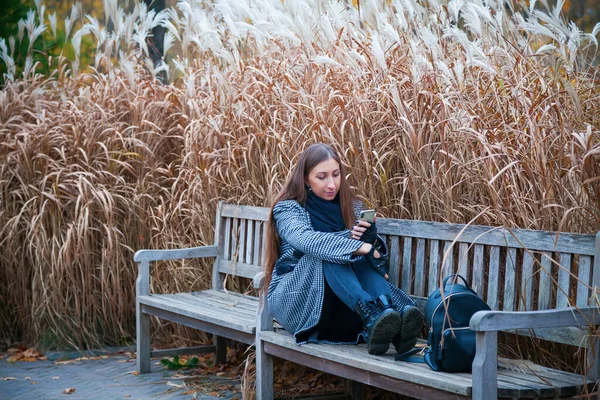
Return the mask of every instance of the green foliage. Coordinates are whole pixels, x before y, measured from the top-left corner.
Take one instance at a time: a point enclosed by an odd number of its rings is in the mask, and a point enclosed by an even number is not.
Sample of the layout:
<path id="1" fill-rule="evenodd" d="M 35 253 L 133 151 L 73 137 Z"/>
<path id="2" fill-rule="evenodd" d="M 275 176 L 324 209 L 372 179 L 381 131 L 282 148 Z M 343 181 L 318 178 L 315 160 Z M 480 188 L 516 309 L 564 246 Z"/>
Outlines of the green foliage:
<path id="1" fill-rule="evenodd" d="M 190 368 L 194 368 L 198 366 L 198 358 L 194 357 L 188 360 L 184 363 L 181 363 L 178 354 L 171 359 L 167 358 L 161 360 L 161 364 L 165 367 L 170 370 L 176 370 Z"/>
<path id="2" fill-rule="evenodd" d="M 21 19 L 25 18 L 28 11 L 34 7 L 34 4 L 32 0 L 2 0 L 2 7 L 0 7 L 0 38 L 7 38 L 12 35 L 16 35 L 18 30 L 18 23 Z"/>

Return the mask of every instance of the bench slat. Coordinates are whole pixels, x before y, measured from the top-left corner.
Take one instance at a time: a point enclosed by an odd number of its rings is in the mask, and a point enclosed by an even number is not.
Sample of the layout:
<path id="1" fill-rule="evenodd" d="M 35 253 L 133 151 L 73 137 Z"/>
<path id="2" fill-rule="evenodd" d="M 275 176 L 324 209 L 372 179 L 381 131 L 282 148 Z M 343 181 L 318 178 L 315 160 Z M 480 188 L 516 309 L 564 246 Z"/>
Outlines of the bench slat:
<path id="1" fill-rule="evenodd" d="M 428 295 L 430 294 L 440 286 L 439 277 L 440 266 L 439 253 L 439 240 L 431 240 L 430 243 L 429 269 Z"/>
<path id="2" fill-rule="evenodd" d="M 516 289 L 515 283 L 516 279 L 516 261 L 517 253 L 516 248 L 508 248 L 506 256 L 505 271 L 504 291 L 503 308 L 504 311 L 515 311 Z"/>
<path id="3" fill-rule="evenodd" d="M 533 285 L 534 273 L 533 275 L 535 261 L 530 252 L 524 251 L 522 264 L 521 289 L 521 300 L 519 303 L 519 310 L 529 311 L 533 311 Z"/>
<path id="4" fill-rule="evenodd" d="M 269 217 L 270 212 L 270 208 L 262 207 L 229 204 L 223 203 L 221 210 L 221 215 L 225 217 L 236 218 L 242 218 L 263 221 L 267 221 Z"/>
<path id="5" fill-rule="evenodd" d="M 260 221 L 254 221 L 254 228 L 253 257 L 252 264 L 257 265 L 261 265 L 261 225 L 262 225 Z"/>
<path id="6" fill-rule="evenodd" d="M 244 262 L 247 264 L 253 264 L 253 258 L 254 248 L 253 244 L 254 238 L 254 221 L 249 220 L 246 224 L 246 231 L 247 229 L 246 236 L 246 253 Z"/>
<path id="7" fill-rule="evenodd" d="M 220 320 L 238 323 L 242 323 L 247 326 L 254 326 L 256 315 L 253 315 L 245 310 L 229 306 L 225 306 L 205 297 L 193 296 L 189 294 L 181 293 L 176 294 L 168 294 L 156 295 L 154 300 L 162 302 L 169 305 L 200 313 L 203 315 Z"/>
<path id="8" fill-rule="evenodd" d="M 400 261 L 399 256 L 400 258 L 400 238 L 397 236 L 392 236 L 391 239 L 390 255 L 389 260 L 390 266 L 389 281 L 395 285 L 398 285 L 398 273 Z"/>
<path id="9" fill-rule="evenodd" d="M 231 259 L 231 236 L 232 222 L 231 218 L 225 218 L 224 240 L 223 247 L 223 257 L 226 261 Z"/>
<path id="10" fill-rule="evenodd" d="M 472 287 L 479 296 L 483 298 L 485 297 L 484 290 L 484 276 L 485 272 L 484 261 L 484 245 L 475 245 L 474 251 L 473 262 L 473 267 L 472 271 L 473 275 L 472 282 Z"/>
<path id="11" fill-rule="evenodd" d="M 408 237 L 409 238 L 404 238 L 403 261 L 402 264 L 402 274 L 401 289 L 407 293 L 411 293 L 412 273 L 411 257 L 412 255 L 412 239 Z"/>
<path id="12" fill-rule="evenodd" d="M 399 362 L 394 361 L 392 350 L 382 356 L 369 355 L 364 345 L 342 345 L 310 344 L 299 346 L 295 344 L 291 335 L 284 331 L 275 332 L 261 332 L 260 336 L 265 342 L 292 349 L 297 352 L 315 356 L 321 359 L 340 364 L 339 370 L 343 370 L 344 366 L 352 367 L 359 366 L 364 371 L 410 382 L 467 396 L 471 396 L 472 375 L 467 373 L 448 373 L 432 371 L 426 364 Z M 498 394 L 503 397 L 525 397 L 562 395 L 577 392 L 584 382 L 581 376 L 567 373 L 563 375 L 562 371 L 557 371 L 528 362 L 527 368 L 521 368 L 522 372 L 518 371 L 518 365 L 524 365 L 518 360 L 516 370 L 502 368 L 498 369 Z M 501 359 L 501 365 L 510 366 L 513 360 Z M 538 378 L 535 373 L 544 378 L 550 385 Z M 579 381 L 574 381 L 575 377 L 579 377 Z"/>
<path id="13" fill-rule="evenodd" d="M 237 262 L 226 260 L 219 260 L 218 270 L 220 273 L 252 279 L 258 273 L 263 271 L 263 267 L 253 265 L 249 265 L 241 262 Z"/>
<path id="14" fill-rule="evenodd" d="M 414 295 L 419 296 L 425 296 L 425 269 L 426 271 L 425 262 L 425 239 L 417 239 L 417 242 L 415 258 L 415 284 Z"/>
<path id="15" fill-rule="evenodd" d="M 234 302 L 228 302 L 206 296 L 194 295 L 190 293 L 178 293 L 177 295 L 182 300 L 188 302 L 191 306 L 206 307 L 212 307 L 215 311 L 228 313 L 233 312 L 242 316 L 249 321 L 253 321 L 256 317 L 256 311 L 258 307 L 257 303 L 253 309 L 249 308 L 243 305 L 239 305 Z"/>
<path id="16" fill-rule="evenodd" d="M 490 252 L 488 282 L 487 300 L 486 301 L 492 310 L 498 310 L 499 300 L 498 296 L 499 292 L 500 263 L 500 248 L 497 246 L 490 246 Z"/>
<path id="17" fill-rule="evenodd" d="M 442 279 L 444 279 L 449 275 L 454 273 L 454 268 L 453 247 L 452 242 L 448 241 L 444 241 L 443 256 L 442 263 L 443 261 L 442 274 Z"/>
<path id="18" fill-rule="evenodd" d="M 202 320 L 216 325 L 220 325 L 232 329 L 248 333 L 255 333 L 254 322 L 253 320 L 251 325 L 242 319 L 236 317 L 235 315 L 230 318 L 223 315 L 216 315 L 205 310 L 199 310 L 182 303 L 175 302 L 170 299 L 163 297 L 165 295 L 150 295 L 138 297 L 138 301 L 142 304 L 148 305 L 152 307 L 165 310 L 185 316 L 190 318 Z"/>
<path id="19" fill-rule="evenodd" d="M 551 288 L 552 280 L 552 253 L 548 252 L 542 252 L 540 261 L 541 267 L 539 273 L 540 277 L 538 301 L 538 310 L 543 310 L 550 309 L 552 300 L 552 292 Z"/>
<path id="20" fill-rule="evenodd" d="M 570 282 L 571 274 L 571 254 L 560 253 L 559 257 L 558 274 L 558 280 L 557 297 L 556 308 L 566 308 L 570 306 L 569 301 Z"/>
<path id="21" fill-rule="evenodd" d="M 459 243 L 459 250 L 458 269 L 457 273 L 461 275 L 468 281 L 469 281 L 468 257 L 469 245 L 468 243 Z"/>
<path id="22" fill-rule="evenodd" d="M 570 233 L 560 233 L 557 240 L 556 232 L 539 231 L 520 229 L 509 229 L 501 227 L 477 226 L 473 225 L 466 228 L 462 233 L 459 239 L 460 242 L 521 248 L 525 247 L 531 250 L 550 251 L 588 255 L 593 256 L 595 249 L 595 240 L 593 235 Z M 466 225 L 460 224 L 454 224 L 424 221 L 405 220 L 382 218 L 378 218 L 377 223 L 379 232 L 390 235 L 407 236 L 418 238 L 433 239 L 448 241 L 453 241 Z"/>
<path id="23" fill-rule="evenodd" d="M 587 256 L 580 256 L 578 266 L 578 274 L 577 291 L 576 304 L 578 307 L 587 306 L 589 302 L 591 281 L 591 257 Z"/>

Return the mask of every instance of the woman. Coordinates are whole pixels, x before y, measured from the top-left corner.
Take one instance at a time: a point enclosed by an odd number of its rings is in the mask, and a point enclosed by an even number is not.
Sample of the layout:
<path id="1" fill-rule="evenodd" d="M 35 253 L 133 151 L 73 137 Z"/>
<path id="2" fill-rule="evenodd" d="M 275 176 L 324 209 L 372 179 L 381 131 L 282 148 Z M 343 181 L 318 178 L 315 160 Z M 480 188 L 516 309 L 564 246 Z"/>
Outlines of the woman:
<path id="1" fill-rule="evenodd" d="M 366 338 L 369 354 L 382 354 L 388 351 L 390 340 L 399 354 L 413 348 L 422 323 L 422 315 L 408 296 L 387 281 L 388 263 L 386 256 L 387 249 L 383 241 L 378 238 L 375 224 L 360 221 L 354 226 L 361 205 L 353 196 L 346 180 L 342 163 L 333 148 L 325 144 L 313 144 L 301 154 L 284 187 L 273 203 L 267 236 L 266 251 L 266 267 L 268 282 L 268 301 L 271 314 L 288 332 L 293 333 L 297 343 L 333 343 L 356 344 L 361 337 Z"/>

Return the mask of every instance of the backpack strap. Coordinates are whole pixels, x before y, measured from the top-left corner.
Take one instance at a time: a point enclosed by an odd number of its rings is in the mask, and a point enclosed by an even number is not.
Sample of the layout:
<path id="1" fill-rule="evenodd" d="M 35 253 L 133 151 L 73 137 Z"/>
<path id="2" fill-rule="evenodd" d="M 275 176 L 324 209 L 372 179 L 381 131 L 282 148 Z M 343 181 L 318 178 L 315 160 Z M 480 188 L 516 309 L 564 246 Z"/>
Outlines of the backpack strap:
<path id="1" fill-rule="evenodd" d="M 403 361 L 417 363 L 425 363 L 424 359 L 422 356 L 427 348 L 425 347 L 416 347 L 401 354 L 396 355 L 394 359 L 396 361 Z"/>

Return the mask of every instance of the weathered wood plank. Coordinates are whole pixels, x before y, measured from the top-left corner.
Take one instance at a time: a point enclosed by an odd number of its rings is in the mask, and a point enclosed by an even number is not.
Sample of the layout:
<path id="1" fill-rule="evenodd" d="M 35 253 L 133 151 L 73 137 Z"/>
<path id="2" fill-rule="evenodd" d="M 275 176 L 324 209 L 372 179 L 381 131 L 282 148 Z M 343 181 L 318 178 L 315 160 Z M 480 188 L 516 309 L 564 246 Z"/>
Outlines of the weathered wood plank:
<path id="1" fill-rule="evenodd" d="M 428 294 L 430 294 L 440 286 L 439 277 L 440 270 L 439 247 L 439 240 L 430 240 L 429 266 L 429 271 Z"/>
<path id="2" fill-rule="evenodd" d="M 499 289 L 500 267 L 500 246 L 490 246 L 489 270 L 488 277 L 488 284 L 487 299 L 486 301 L 492 310 L 498 310 L 499 306 Z"/>
<path id="3" fill-rule="evenodd" d="M 230 218 L 226 218 L 225 221 L 224 239 L 223 244 L 223 259 L 226 260 L 230 260 L 231 258 L 232 252 L 231 247 L 232 225 L 232 219 Z"/>
<path id="4" fill-rule="evenodd" d="M 138 265 L 138 276 L 136 280 L 136 336 L 137 358 L 137 372 L 141 374 L 151 372 L 150 357 L 150 324 L 149 317 L 143 311 L 140 301 L 141 297 L 149 295 L 149 260 L 143 260 Z"/>
<path id="5" fill-rule="evenodd" d="M 474 250 L 473 264 L 472 271 L 473 276 L 472 281 L 472 288 L 481 298 L 485 298 L 484 287 L 484 276 L 485 272 L 484 261 L 484 245 L 475 245 Z"/>
<path id="6" fill-rule="evenodd" d="M 419 296 L 425 296 L 425 279 L 426 275 L 425 256 L 425 245 L 426 243 L 424 239 L 417 239 L 417 242 L 415 258 L 415 284 L 414 295 Z"/>
<path id="7" fill-rule="evenodd" d="M 274 398 L 273 365 L 273 357 L 266 352 L 262 337 L 262 332 L 269 332 L 273 330 L 273 320 L 269 312 L 266 294 L 266 290 L 261 290 L 259 297 L 259 306 L 256 318 L 256 332 L 255 336 L 256 350 L 256 394 L 258 400 L 270 400 Z M 261 278 L 257 276 L 257 280 Z"/>
<path id="8" fill-rule="evenodd" d="M 251 320 L 255 318 L 258 304 L 257 303 L 253 305 L 255 307 L 250 307 L 242 303 L 238 304 L 231 302 L 227 302 L 222 299 L 209 297 L 210 296 L 199 296 L 188 293 L 176 293 L 178 294 L 167 295 L 178 297 L 183 301 L 188 302 L 190 306 L 211 308 L 218 313 L 231 313 L 243 315 L 243 318 L 249 319 Z"/>
<path id="9" fill-rule="evenodd" d="M 239 252 L 239 245 L 238 241 L 239 237 L 239 219 L 233 219 L 232 221 L 231 236 L 231 260 L 238 261 L 240 261 Z"/>
<path id="10" fill-rule="evenodd" d="M 155 296 L 142 296 L 139 301 L 141 304 L 150 306 L 154 308 L 161 309 L 190 318 L 208 322 L 217 325 L 223 326 L 237 331 L 250 333 L 254 334 L 254 324 L 248 325 L 246 321 L 238 318 L 238 315 L 233 316 L 225 315 L 216 315 L 205 309 L 204 310 L 196 309 L 188 305 L 176 302 L 169 299 L 162 298 Z"/>
<path id="11" fill-rule="evenodd" d="M 596 235 L 595 240 L 594 261 L 593 265 L 594 265 L 592 272 L 592 288 L 600 288 L 600 230 Z"/>
<path id="12" fill-rule="evenodd" d="M 557 232 L 540 231 L 520 229 L 510 229 L 502 227 L 494 227 L 470 225 L 462 233 L 459 240 L 467 243 L 519 248 L 526 248 L 533 250 L 551 251 L 587 255 L 594 255 L 594 235 L 585 234 L 561 233 L 557 238 Z M 378 218 L 377 223 L 379 232 L 390 235 L 409 236 L 408 237 L 453 241 L 463 229 L 465 225 L 433 222 L 382 218 Z"/>
<path id="13" fill-rule="evenodd" d="M 403 251 L 402 274 L 401 289 L 406 293 L 412 293 L 411 287 L 412 281 L 412 265 L 411 261 L 412 251 L 412 239 L 408 237 L 403 239 L 404 245 Z"/>
<path id="14" fill-rule="evenodd" d="M 459 247 L 459 251 L 458 268 L 457 273 L 462 276 L 469 282 L 468 256 L 469 244 L 460 242 Z"/>
<path id="15" fill-rule="evenodd" d="M 473 375 L 472 400 L 484 400 L 495 399 L 498 397 L 497 366 L 497 332 L 477 332 L 476 337 L 476 355 L 472 365 Z"/>
<path id="16" fill-rule="evenodd" d="M 260 267 L 253 265 L 249 265 L 244 263 L 225 260 L 220 260 L 218 270 L 221 273 L 226 274 L 248 278 L 252 279 L 257 273 L 262 271 L 262 267 Z"/>
<path id="17" fill-rule="evenodd" d="M 503 305 L 503 311 L 515 311 L 516 293 L 516 274 L 517 252 L 515 248 L 508 248 L 507 250 L 505 268 L 504 292 Z"/>
<path id="18" fill-rule="evenodd" d="M 571 254 L 560 253 L 559 257 L 558 274 L 557 303 L 555 308 L 566 308 L 570 306 L 569 293 L 570 289 L 571 269 Z"/>
<path id="19" fill-rule="evenodd" d="M 443 261 L 442 272 L 442 279 L 444 279 L 448 276 L 454 273 L 454 263 L 453 250 L 453 246 L 452 242 L 444 241 L 443 256 L 442 263 Z"/>
<path id="20" fill-rule="evenodd" d="M 247 220 L 243 219 L 239 219 L 238 222 L 239 247 L 237 260 L 246 263 L 245 258 L 246 260 L 246 230 L 247 230 L 246 226 Z"/>
<path id="21" fill-rule="evenodd" d="M 589 302 L 590 294 L 591 274 L 591 257 L 587 256 L 580 256 L 578 266 L 578 278 L 577 287 L 576 304 L 578 307 L 587 306 Z"/>
<path id="22" fill-rule="evenodd" d="M 246 246 L 245 244 L 246 252 L 244 262 L 247 264 L 253 264 L 254 242 L 253 244 L 254 238 L 254 221 L 248 219 L 247 223 L 246 234 Z"/>
<path id="23" fill-rule="evenodd" d="M 244 343 L 249 344 L 253 344 L 255 339 L 255 332 L 245 332 L 234 328 L 230 328 L 219 323 L 214 323 L 204 320 L 180 314 L 177 311 L 173 312 L 163 309 L 154 307 L 149 305 L 143 304 L 142 309 L 144 313 L 151 315 L 196 329 L 211 333 Z"/>
<path id="24" fill-rule="evenodd" d="M 552 253 L 548 252 L 542 252 L 540 261 L 539 280 L 538 306 L 538 310 L 543 310 L 550 309 L 552 305 L 552 290 L 551 286 L 552 282 L 552 268 L 553 262 L 552 257 Z"/>
<path id="25" fill-rule="evenodd" d="M 284 332 L 261 332 L 260 337 L 265 342 L 292 349 L 297 354 L 307 354 L 336 363 L 338 367 L 337 376 L 343 370 L 342 366 L 357 367 L 362 370 L 362 374 L 371 373 L 398 379 L 464 395 L 470 395 L 471 383 L 469 378 L 458 377 L 453 374 L 432 371 L 426 364 L 395 362 L 391 352 L 384 356 L 376 356 L 368 354 L 364 346 L 347 345 L 307 344 L 299 346 L 294 343 L 292 336 Z"/>
<path id="26" fill-rule="evenodd" d="M 197 247 L 181 249 L 159 250 L 138 250 L 134 256 L 134 262 L 167 260 L 184 259 L 194 258 L 217 257 L 217 246 L 200 246 Z"/>
<path id="27" fill-rule="evenodd" d="M 214 244 L 217 248 L 217 256 L 213 263 L 212 268 L 212 289 L 219 290 L 223 288 L 224 283 L 223 276 L 218 273 L 218 261 L 224 258 L 225 230 L 225 221 L 221 214 L 221 210 L 223 206 L 224 202 L 220 201 L 217 208 L 216 222 Z"/>
<path id="28" fill-rule="evenodd" d="M 523 256 L 522 266 L 521 287 L 521 295 L 519 303 L 519 310 L 532 311 L 534 302 L 533 283 L 534 275 L 533 273 L 535 260 L 532 255 L 529 251 L 525 250 Z"/>
<path id="29" fill-rule="evenodd" d="M 165 294 L 163 295 L 152 296 L 155 304 L 149 304 L 156 307 L 156 304 L 162 304 L 166 306 L 175 307 L 181 310 L 181 314 L 190 316 L 187 311 L 199 314 L 207 318 L 211 318 L 215 320 L 221 320 L 226 324 L 230 322 L 234 322 L 246 326 L 254 326 L 255 314 L 249 314 L 242 310 L 233 309 L 225 310 L 221 309 L 218 305 L 212 302 L 207 302 L 203 301 L 199 298 L 196 300 L 182 297 L 181 294 Z M 150 302 L 144 301 L 145 304 Z"/>
<path id="30" fill-rule="evenodd" d="M 559 310 L 525 311 L 514 312 L 498 311 L 480 311 L 474 314 L 470 321 L 470 328 L 477 331 L 495 331 L 511 329 L 550 328 L 555 328 L 575 326 L 588 326 L 589 323 L 596 324 L 600 324 L 600 310 L 595 307 L 590 307 L 578 308 L 573 307 Z"/>
<path id="31" fill-rule="evenodd" d="M 261 265 L 262 258 L 261 249 L 261 228 L 263 223 L 259 221 L 254 221 L 254 240 L 253 244 L 254 248 L 253 253 L 253 259 L 252 264 L 257 265 Z"/>
<path id="32" fill-rule="evenodd" d="M 171 357 L 177 355 L 192 355 L 209 353 L 215 351 L 215 347 L 211 345 L 205 346 L 198 346 L 192 347 L 178 348 L 159 350 L 153 350 L 151 353 L 151 357 L 154 358 Z"/>
<path id="33" fill-rule="evenodd" d="M 235 218 L 241 218 L 264 221 L 268 219 L 270 212 L 270 208 L 250 206 L 229 204 L 224 203 L 221 210 L 222 216 L 226 217 Z"/>
<path id="34" fill-rule="evenodd" d="M 390 266 L 389 281 L 395 285 L 398 285 L 399 276 L 398 276 L 400 264 L 400 238 L 397 236 L 391 236 L 391 246 L 389 250 L 390 252 L 389 260 Z"/>

